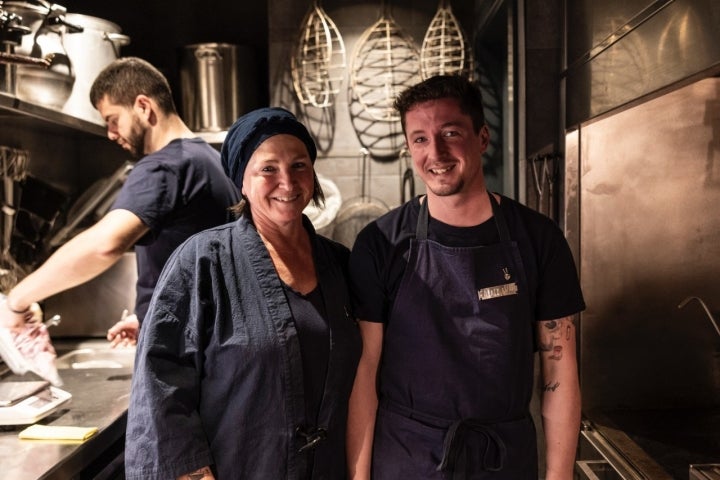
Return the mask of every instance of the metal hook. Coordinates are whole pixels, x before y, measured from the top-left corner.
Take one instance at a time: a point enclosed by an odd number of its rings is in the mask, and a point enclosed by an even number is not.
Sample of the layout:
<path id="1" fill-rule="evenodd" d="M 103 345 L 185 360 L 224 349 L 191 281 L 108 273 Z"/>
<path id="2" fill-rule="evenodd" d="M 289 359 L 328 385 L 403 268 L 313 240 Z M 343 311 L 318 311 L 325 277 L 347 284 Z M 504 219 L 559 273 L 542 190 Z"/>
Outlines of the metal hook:
<path id="1" fill-rule="evenodd" d="M 690 301 L 694 299 L 698 301 L 701 305 L 715 329 L 720 337 L 720 328 L 717 323 L 714 317 L 705 303 L 702 299 L 696 296 L 691 296 L 686 298 L 678 305 L 678 309 L 682 309 Z"/>

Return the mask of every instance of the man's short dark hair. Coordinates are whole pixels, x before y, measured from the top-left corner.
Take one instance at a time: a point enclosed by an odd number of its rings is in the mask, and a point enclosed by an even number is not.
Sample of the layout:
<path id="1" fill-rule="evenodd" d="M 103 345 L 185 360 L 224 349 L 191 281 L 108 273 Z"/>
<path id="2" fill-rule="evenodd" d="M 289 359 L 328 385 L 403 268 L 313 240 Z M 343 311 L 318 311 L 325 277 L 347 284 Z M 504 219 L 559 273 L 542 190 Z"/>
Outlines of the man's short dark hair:
<path id="1" fill-rule="evenodd" d="M 90 100 L 93 106 L 97 107 L 99 101 L 107 95 L 110 101 L 117 104 L 129 107 L 133 105 L 137 96 L 143 94 L 155 100 L 162 112 L 166 114 L 173 114 L 177 112 L 173 101 L 171 89 L 167 80 L 161 72 L 148 62 L 136 57 L 123 57 L 112 62 L 101 71 L 94 81 L 90 91 Z"/>
<path id="2" fill-rule="evenodd" d="M 453 98 L 458 101 L 461 111 L 470 116 L 477 134 L 485 123 L 481 91 L 476 86 L 464 77 L 457 75 L 438 75 L 429 78 L 404 90 L 395 100 L 394 107 L 400 114 L 403 131 L 405 131 L 405 123 L 406 113 L 418 104 L 429 101 L 447 98 Z"/>

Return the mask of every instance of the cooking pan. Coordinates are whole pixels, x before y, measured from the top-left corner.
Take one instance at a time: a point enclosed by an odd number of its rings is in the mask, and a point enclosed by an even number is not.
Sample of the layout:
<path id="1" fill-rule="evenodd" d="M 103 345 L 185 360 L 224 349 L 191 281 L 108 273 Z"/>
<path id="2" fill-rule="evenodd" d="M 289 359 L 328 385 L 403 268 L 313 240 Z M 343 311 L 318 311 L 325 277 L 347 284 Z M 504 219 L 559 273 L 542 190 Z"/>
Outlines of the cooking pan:
<path id="1" fill-rule="evenodd" d="M 23 23 L 33 35 L 23 35 L 20 43 L 11 53 L 29 56 L 50 63 L 42 68 L 28 62 L 19 63 L 15 69 L 15 95 L 22 100 L 55 109 L 61 109 L 70 96 L 75 80 L 75 72 L 62 39 L 62 31 L 75 32 L 82 32 L 82 27 L 65 22 L 66 11 L 65 7 L 42 0 L 28 1 L 5 0 L 1 2 L 3 10 L 21 17 Z"/>
<path id="2" fill-rule="evenodd" d="M 368 160 L 369 152 L 366 148 L 361 148 L 360 169 L 361 167 L 361 195 L 350 199 L 343 203 L 335 219 L 333 230 L 333 239 L 341 243 L 349 248 L 353 246 L 358 233 L 369 223 L 389 211 L 389 207 L 383 202 L 370 196 L 367 186 L 371 166 Z"/>

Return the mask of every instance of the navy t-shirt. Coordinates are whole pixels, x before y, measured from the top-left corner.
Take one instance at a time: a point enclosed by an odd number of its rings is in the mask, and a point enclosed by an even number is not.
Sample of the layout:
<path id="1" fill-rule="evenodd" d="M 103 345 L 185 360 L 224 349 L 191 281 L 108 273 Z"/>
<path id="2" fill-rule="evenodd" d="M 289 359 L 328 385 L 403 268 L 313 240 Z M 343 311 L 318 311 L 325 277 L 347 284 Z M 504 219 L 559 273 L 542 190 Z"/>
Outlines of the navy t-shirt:
<path id="1" fill-rule="evenodd" d="M 535 320 L 548 320 L 560 318 L 582 311 L 585 307 L 574 261 L 565 237 L 559 227 L 549 218 L 507 197 L 502 197 L 500 205 L 508 226 L 511 239 L 517 243 L 528 282 L 531 306 Z M 371 223 L 358 234 L 350 258 L 350 276 L 355 305 L 356 318 L 373 322 L 387 322 L 407 263 L 410 241 L 415 235 L 420 203 L 417 197 Z M 427 238 L 449 247 L 466 247 L 488 245 L 499 242 L 499 235 L 493 218 L 477 226 L 465 227 L 455 227 L 430 218 Z"/>
<path id="2" fill-rule="evenodd" d="M 231 220 L 228 208 L 239 201 L 238 190 L 222 169 L 219 153 L 205 141 L 199 138 L 175 139 L 162 149 L 140 159 L 129 175 L 112 207 L 127 210 L 138 216 L 150 231 L 136 243 L 135 248 L 138 272 L 135 313 L 141 322 L 144 318 L 156 283 L 165 263 L 175 248 L 195 233 Z"/>

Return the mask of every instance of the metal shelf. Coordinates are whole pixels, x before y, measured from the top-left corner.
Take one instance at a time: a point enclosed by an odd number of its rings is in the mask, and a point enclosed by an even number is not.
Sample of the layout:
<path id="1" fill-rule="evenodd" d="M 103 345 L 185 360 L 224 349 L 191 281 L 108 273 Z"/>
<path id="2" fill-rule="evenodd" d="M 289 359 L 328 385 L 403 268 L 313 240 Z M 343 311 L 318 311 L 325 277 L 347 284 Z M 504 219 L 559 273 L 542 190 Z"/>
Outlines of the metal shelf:
<path id="1" fill-rule="evenodd" d="M 67 114 L 60 111 L 24 101 L 12 95 L 4 93 L 0 93 L 0 113 L 15 115 L 32 119 L 57 127 L 64 128 L 77 132 L 83 132 L 91 135 L 102 136 L 106 136 L 106 130 L 105 126 L 76 117 Z"/>

